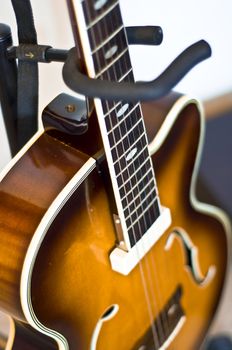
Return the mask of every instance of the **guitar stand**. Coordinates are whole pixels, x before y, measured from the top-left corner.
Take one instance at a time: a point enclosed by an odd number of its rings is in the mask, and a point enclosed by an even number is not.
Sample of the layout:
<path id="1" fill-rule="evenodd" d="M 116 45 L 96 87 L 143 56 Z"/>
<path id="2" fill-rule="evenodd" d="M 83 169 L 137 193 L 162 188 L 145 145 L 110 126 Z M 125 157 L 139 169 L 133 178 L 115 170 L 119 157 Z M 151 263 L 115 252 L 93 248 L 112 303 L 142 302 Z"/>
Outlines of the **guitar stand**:
<path id="1" fill-rule="evenodd" d="M 177 57 L 159 77 L 150 82 L 141 82 L 133 83 L 105 81 L 98 79 L 91 79 L 81 72 L 76 55 L 76 50 L 72 48 L 69 52 L 63 68 L 63 78 L 67 86 L 76 92 L 88 97 L 95 97 L 109 100 L 130 102 L 156 100 L 168 94 L 175 85 L 196 65 L 211 56 L 211 49 L 209 45 L 206 41 L 202 40 L 190 46 Z"/>
<path id="2" fill-rule="evenodd" d="M 63 78 L 67 86 L 74 91 L 87 97 L 111 100 L 132 102 L 154 100 L 158 99 L 169 93 L 172 88 L 176 86 L 185 75 L 194 67 L 199 63 L 211 56 L 211 49 L 208 43 L 204 40 L 200 40 L 189 47 L 180 54 L 167 68 L 159 77 L 150 82 L 143 82 L 131 83 L 106 81 L 98 79 L 92 79 L 87 76 L 81 70 L 81 62 L 78 60 L 75 47 L 69 51 L 53 49 L 49 46 L 35 45 L 20 45 L 17 47 L 8 48 L 8 58 L 13 59 L 17 58 L 32 61 L 48 63 L 55 61 L 64 62 L 63 73 Z M 141 44 L 141 40 L 137 42 L 131 33 L 130 35 L 133 39 L 133 44 Z M 146 40 L 142 43 L 145 45 L 151 45 L 151 41 Z M 152 45 L 157 45 L 161 40 L 155 41 Z"/>
<path id="3" fill-rule="evenodd" d="M 0 24 L 0 82 L 0 96 L 1 108 L 6 130 L 7 135 L 9 143 L 11 154 L 13 155 L 17 152 L 16 135 L 16 127 L 17 105 L 17 69 L 15 60 L 9 60 L 6 54 L 8 47 L 12 47 L 12 39 L 10 27 L 4 24 Z"/>
<path id="4" fill-rule="evenodd" d="M 16 59 L 23 61 L 49 63 L 53 61 L 60 62 L 64 62 L 63 71 L 63 78 L 67 86 L 76 92 L 83 95 L 87 98 L 98 98 L 117 101 L 125 101 L 129 102 L 153 100 L 160 98 L 169 93 L 172 88 L 195 66 L 202 61 L 211 56 L 211 49 L 209 45 L 206 41 L 202 40 L 190 46 L 175 59 L 160 76 L 150 82 L 141 82 L 133 83 L 104 81 L 99 79 L 92 79 L 88 77 L 82 72 L 81 63 L 78 59 L 75 48 L 68 51 L 64 50 L 55 49 L 50 46 L 31 44 L 20 44 L 16 47 L 12 45 L 12 41 L 10 28 L 4 24 L 0 24 L 0 68 L 1 72 L 0 87 L 0 101 L 2 106 L 2 110 L 12 155 L 16 154 L 17 148 L 17 117 L 17 113 L 16 109 L 17 103 L 17 76 Z M 131 45 L 160 45 L 162 41 L 163 37 L 162 29 L 158 26 L 147 26 L 143 27 L 126 27 L 128 42 Z M 87 130 L 87 111 L 84 119 L 82 115 L 65 113 L 61 116 L 60 113 L 53 113 L 52 118 L 53 127 L 60 128 L 67 133 L 82 134 Z M 63 94 L 61 98 L 63 104 L 68 105 L 69 97 Z M 51 106 L 55 107 L 61 103 L 59 99 Z M 46 123 L 48 123 L 48 112 L 45 117 Z M 60 120 L 62 120 L 62 127 L 60 127 Z"/>

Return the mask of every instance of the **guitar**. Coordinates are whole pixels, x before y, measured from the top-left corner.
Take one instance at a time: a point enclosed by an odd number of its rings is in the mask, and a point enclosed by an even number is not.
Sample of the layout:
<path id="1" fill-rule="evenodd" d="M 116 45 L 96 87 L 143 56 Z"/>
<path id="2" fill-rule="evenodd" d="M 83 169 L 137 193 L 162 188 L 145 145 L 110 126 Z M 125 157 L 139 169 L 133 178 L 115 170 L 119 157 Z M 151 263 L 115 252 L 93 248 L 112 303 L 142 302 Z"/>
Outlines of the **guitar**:
<path id="1" fill-rule="evenodd" d="M 89 119 L 89 130 L 84 136 L 72 137 L 53 130 L 39 131 L 11 162 L 1 175 L 0 195 L 0 308 L 11 316 L 11 330 L 6 349 L 115 350 L 198 349 L 203 341 L 218 305 L 226 275 L 230 224 L 225 214 L 219 209 L 199 202 L 194 194 L 203 140 L 202 107 L 197 100 L 173 93 L 161 101 L 141 106 L 137 103 L 113 102 L 95 99 L 95 107 Z M 124 29 L 118 2 L 111 0 L 94 0 L 73 1 L 69 0 L 68 4 L 74 26 L 80 41 L 89 76 L 120 81 L 134 81 Z M 106 158 L 99 156 L 104 146 Z"/>

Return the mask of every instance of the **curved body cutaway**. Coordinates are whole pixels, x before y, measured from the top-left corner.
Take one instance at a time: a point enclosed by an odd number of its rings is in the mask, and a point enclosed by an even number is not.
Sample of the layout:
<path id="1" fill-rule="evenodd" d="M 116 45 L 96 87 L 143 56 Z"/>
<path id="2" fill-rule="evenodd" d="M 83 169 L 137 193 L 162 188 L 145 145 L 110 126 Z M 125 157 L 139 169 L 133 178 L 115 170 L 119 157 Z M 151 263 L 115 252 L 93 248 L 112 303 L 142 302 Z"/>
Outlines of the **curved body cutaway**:
<path id="1" fill-rule="evenodd" d="M 145 120 L 161 203 L 171 210 L 172 224 L 135 269 L 127 277 L 111 270 L 109 255 L 116 245 L 117 241 L 112 215 L 109 182 L 91 156 L 43 133 L 3 179 L 0 187 L 1 193 L 0 211 L 1 221 L 1 252 L 0 256 L 1 274 L 0 304 L 2 309 L 11 314 L 13 318 L 25 323 L 36 330 L 39 338 L 46 335 L 54 339 L 46 349 L 53 349 L 54 343 L 61 350 L 77 350 L 88 349 L 95 350 L 177 349 L 199 349 L 217 307 L 225 278 L 228 255 L 227 236 L 229 225 L 225 215 L 218 209 L 199 203 L 195 196 L 195 185 L 202 143 L 200 105 L 194 100 L 189 100 L 185 97 L 175 98 L 171 102 L 145 106 Z M 30 349 L 40 349 L 39 345 L 32 345 Z M 171 320 L 172 312 L 179 321 Z M 162 126 L 156 125 L 159 115 Z M 9 248 L 11 240 L 14 247 Z"/>

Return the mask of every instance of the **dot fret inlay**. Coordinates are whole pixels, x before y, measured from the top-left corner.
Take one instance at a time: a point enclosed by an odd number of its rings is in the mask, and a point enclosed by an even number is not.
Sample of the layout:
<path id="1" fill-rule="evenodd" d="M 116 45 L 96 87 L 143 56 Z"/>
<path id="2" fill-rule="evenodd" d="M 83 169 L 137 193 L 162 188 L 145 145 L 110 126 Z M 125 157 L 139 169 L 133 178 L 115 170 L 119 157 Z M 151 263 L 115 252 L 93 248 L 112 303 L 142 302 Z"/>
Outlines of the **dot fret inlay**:
<path id="1" fill-rule="evenodd" d="M 107 2 L 107 0 L 97 0 L 94 4 L 94 9 L 96 10 L 100 10 Z"/>
<path id="2" fill-rule="evenodd" d="M 118 213 L 122 227 L 123 233 L 129 249 L 139 241 L 160 215 L 159 202 L 153 168 L 149 153 L 146 132 L 139 102 L 130 104 L 126 101 L 121 102 L 115 101 L 98 100 L 97 114 L 101 131 L 115 196 Z M 125 29 L 122 19 L 119 3 L 115 0 L 82 0 L 82 6 L 86 28 L 80 28 L 87 34 L 89 51 L 87 59 L 92 61 L 94 73 L 91 77 L 106 80 L 121 82 L 134 82 Z"/>

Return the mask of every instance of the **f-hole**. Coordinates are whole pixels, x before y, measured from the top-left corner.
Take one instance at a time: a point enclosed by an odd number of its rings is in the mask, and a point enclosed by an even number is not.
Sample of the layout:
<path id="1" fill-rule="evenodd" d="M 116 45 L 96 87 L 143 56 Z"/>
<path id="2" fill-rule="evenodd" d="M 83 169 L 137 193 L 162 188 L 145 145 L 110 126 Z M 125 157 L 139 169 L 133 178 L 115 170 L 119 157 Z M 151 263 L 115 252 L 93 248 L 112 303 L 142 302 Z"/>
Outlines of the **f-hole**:
<path id="1" fill-rule="evenodd" d="M 216 268 L 214 265 L 210 266 L 205 276 L 203 275 L 201 271 L 199 262 L 198 249 L 193 243 L 190 237 L 186 231 L 184 229 L 180 228 L 175 228 L 170 235 L 166 243 L 165 250 L 169 250 L 171 247 L 173 243 L 174 239 L 178 238 L 179 237 L 180 238 L 184 248 L 186 259 L 186 265 L 191 273 L 193 278 L 198 285 L 205 286 L 210 283 L 210 282 L 213 278 L 216 272 Z"/>
<path id="2" fill-rule="evenodd" d="M 115 316 L 119 309 L 119 306 L 116 304 L 112 304 L 114 305 L 109 306 L 104 312 L 97 322 L 97 323 L 93 332 L 92 338 L 91 339 L 90 350 L 97 350 L 97 344 L 100 332 L 102 327 L 104 323 L 109 321 Z"/>

